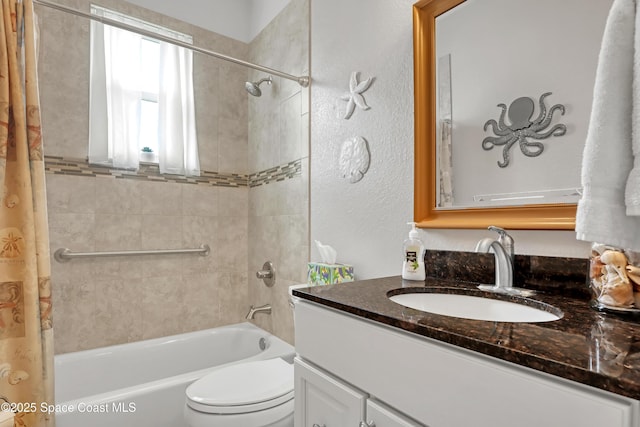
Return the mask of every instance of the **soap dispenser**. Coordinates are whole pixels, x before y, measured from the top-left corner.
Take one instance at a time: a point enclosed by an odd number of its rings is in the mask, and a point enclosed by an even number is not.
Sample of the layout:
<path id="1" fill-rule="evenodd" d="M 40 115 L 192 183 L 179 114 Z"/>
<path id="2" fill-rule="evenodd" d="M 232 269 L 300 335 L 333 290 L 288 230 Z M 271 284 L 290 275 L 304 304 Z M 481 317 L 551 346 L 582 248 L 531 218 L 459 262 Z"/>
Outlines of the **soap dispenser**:
<path id="1" fill-rule="evenodd" d="M 424 254 L 425 249 L 423 244 L 419 237 L 419 233 L 414 222 L 406 223 L 412 226 L 412 230 L 409 233 L 409 237 L 404 241 L 403 248 L 403 252 L 404 260 L 402 270 L 402 278 L 406 280 L 425 281 Z"/>

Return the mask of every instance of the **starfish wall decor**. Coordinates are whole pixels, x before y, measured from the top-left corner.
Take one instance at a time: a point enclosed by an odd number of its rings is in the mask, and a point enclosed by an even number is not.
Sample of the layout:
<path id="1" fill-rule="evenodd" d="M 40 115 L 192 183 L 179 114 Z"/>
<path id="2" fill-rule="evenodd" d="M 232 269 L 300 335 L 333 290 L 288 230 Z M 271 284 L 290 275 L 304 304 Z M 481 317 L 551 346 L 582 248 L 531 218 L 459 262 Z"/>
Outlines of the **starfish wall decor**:
<path id="1" fill-rule="evenodd" d="M 344 94 L 339 98 L 342 100 L 347 101 L 347 106 L 343 118 L 348 120 L 354 112 L 356 105 L 363 110 L 370 109 L 365 100 L 362 94 L 369 88 L 374 80 L 374 77 L 370 77 L 362 82 L 358 82 L 359 72 L 352 72 L 351 75 L 349 85 L 349 93 Z"/>

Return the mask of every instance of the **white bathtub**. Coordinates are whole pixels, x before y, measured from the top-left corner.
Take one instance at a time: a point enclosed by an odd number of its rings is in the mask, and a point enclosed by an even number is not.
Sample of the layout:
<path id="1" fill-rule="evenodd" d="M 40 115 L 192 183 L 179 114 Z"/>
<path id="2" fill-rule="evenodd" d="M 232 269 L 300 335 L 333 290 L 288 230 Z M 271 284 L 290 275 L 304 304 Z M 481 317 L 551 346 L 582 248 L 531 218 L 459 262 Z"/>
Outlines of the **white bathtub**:
<path id="1" fill-rule="evenodd" d="M 234 325 L 138 342 L 64 354 L 55 356 L 56 427 L 114 427 L 176 427 L 183 426 L 182 417 L 185 389 L 191 382 L 220 367 L 243 361 L 281 357 L 292 362 L 294 354 L 293 346 L 248 323 Z M 266 349 L 260 350 L 260 339 L 265 339 Z"/>

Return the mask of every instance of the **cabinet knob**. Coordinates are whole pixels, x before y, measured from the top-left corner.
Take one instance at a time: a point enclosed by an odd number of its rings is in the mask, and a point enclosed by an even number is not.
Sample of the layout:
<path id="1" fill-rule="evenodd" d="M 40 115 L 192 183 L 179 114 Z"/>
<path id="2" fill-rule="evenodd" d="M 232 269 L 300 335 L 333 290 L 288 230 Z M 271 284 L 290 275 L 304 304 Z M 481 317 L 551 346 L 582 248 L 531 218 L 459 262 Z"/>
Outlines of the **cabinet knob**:
<path id="1" fill-rule="evenodd" d="M 362 421 L 361 420 L 359 427 L 376 427 L 376 425 L 374 421 L 368 421 L 370 422 Z"/>

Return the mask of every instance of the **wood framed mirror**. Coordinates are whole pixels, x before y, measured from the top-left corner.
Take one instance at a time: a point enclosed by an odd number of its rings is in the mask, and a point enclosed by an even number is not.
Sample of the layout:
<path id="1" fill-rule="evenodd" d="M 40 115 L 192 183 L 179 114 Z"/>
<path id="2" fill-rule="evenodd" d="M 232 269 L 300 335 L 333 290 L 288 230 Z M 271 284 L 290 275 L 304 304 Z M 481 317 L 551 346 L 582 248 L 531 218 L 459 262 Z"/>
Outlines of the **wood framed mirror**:
<path id="1" fill-rule="evenodd" d="M 576 203 L 568 203 L 524 204 L 515 206 L 450 208 L 442 209 L 436 207 L 438 181 L 437 177 L 436 120 L 436 17 L 462 4 L 466 0 L 421 0 L 413 6 L 414 33 L 415 146 L 414 209 L 414 218 L 421 228 L 484 228 L 491 225 L 512 229 L 544 229 L 569 230 L 575 228 Z"/>

